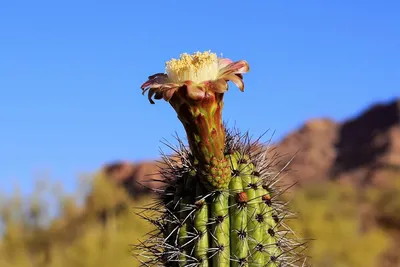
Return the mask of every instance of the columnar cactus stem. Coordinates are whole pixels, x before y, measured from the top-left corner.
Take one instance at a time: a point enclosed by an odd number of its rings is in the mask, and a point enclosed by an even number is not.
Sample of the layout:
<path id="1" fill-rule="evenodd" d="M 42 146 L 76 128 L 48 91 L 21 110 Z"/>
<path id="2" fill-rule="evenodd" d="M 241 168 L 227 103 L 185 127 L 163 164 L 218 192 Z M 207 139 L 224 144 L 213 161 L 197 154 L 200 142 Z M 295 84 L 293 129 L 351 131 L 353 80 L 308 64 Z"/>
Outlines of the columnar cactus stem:
<path id="1" fill-rule="evenodd" d="M 235 267 L 242 266 L 246 265 L 248 253 L 247 234 L 247 226 L 248 198 L 247 194 L 243 191 L 242 178 L 238 175 L 234 175 L 230 183 L 231 192 L 230 203 L 231 229 L 231 251 L 233 258 L 231 266 Z M 234 173 L 239 173 L 238 163 L 239 157 L 236 153 L 231 159 L 232 169 Z"/>
<path id="2" fill-rule="evenodd" d="M 240 160 L 239 171 L 240 169 L 240 176 L 242 180 L 242 185 L 245 190 L 243 191 L 247 194 L 248 200 L 248 210 L 247 214 L 248 226 L 247 230 L 248 234 L 248 239 L 249 249 L 252 256 L 248 259 L 250 267 L 255 266 L 262 266 L 263 262 L 258 252 L 257 245 L 262 243 L 262 227 L 260 227 L 259 217 L 261 214 L 259 205 L 260 199 L 257 195 L 256 192 L 258 185 L 257 186 L 258 181 L 253 178 L 254 166 L 248 157 L 245 157 Z"/>
<path id="3" fill-rule="evenodd" d="M 212 225 L 211 229 L 212 243 L 213 251 L 210 252 L 215 254 L 212 256 L 212 260 L 213 266 L 226 267 L 230 267 L 230 223 L 228 209 L 229 198 L 229 194 L 224 191 L 216 191 L 214 198 L 211 204 L 211 215 Z"/>
<path id="4" fill-rule="evenodd" d="M 185 176 L 181 187 L 183 191 L 182 192 L 183 197 L 180 203 L 180 210 L 179 217 L 181 224 L 179 228 L 179 245 L 185 248 L 180 255 L 180 266 L 188 261 L 187 255 L 190 255 L 190 251 L 191 247 L 190 244 L 191 238 L 190 236 L 192 224 L 191 226 L 190 214 L 193 210 L 190 206 L 194 201 L 194 196 L 189 193 L 194 191 L 193 190 L 196 184 L 195 177 L 192 172 Z"/>
<path id="5" fill-rule="evenodd" d="M 264 224 L 262 225 L 263 237 L 263 244 L 271 244 L 268 246 L 263 247 L 265 252 L 264 256 L 265 256 L 264 260 L 267 264 L 269 262 L 271 267 L 275 267 L 274 263 L 271 261 L 271 257 L 277 257 L 281 252 L 278 245 L 270 245 L 275 244 L 280 240 L 275 241 L 274 237 L 275 235 L 275 229 L 279 222 L 279 219 L 275 213 L 273 209 L 272 204 L 270 193 L 265 188 L 260 189 L 262 198 L 262 202 L 260 203 L 260 207 L 263 213 L 264 217 Z"/>
<path id="6" fill-rule="evenodd" d="M 197 218 L 194 222 L 195 233 L 197 236 L 197 241 L 195 245 L 194 254 L 195 258 L 199 259 L 199 267 L 209 267 L 208 261 L 209 239 L 208 228 L 207 224 L 209 219 L 208 214 L 209 209 L 204 196 L 206 195 L 203 185 L 197 182 L 196 191 L 196 195 L 201 196 L 195 203 L 196 210 L 195 217 Z"/>
<path id="7" fill-rule="evenodd" d="M 150 102 L 154 103 L 153 99 L 163 99 L 169 102 L 176 112 L 185 129 L 188 138 L 189 148 L 180 141 L 180 147 L 175 149 L 180 158 L 164 156 L 164 161 L 167 166 L 159 170 L 167 186 L 160 192 L 162 201 L 160 208 L 152 207 L 148 210 L 159 212 L 159 218 L 141 215 L 154 224 L 160 231 L 138 246 L 139 255 L 144 258 L 143 265 L 165 266 L 222 267 L 262 267 L 305 266 L 297 249 L 303 246 L 295 238 L 289 239 L 291 232 L 283 221 L 283 205 L 277 199 L 280 193 L 279 189 L 270 187 L 277 183 L 278 176 L 271 167 L 271 160 L 267 149 L 257 142 L 250 142 L 248 136 L 226 130 L 222 121 L 223 96 L 228 87 L 227 82 L 232 81 L 243 91 L 244 87 L 242 74 L 248 71 L 249 67 L 246 61 L 233 62 L 228 59 L 217 58 L 215 54 L 205 52 L 192 55 L 183 54 L 179 60 L 174 59 L 168 62 L 166 74 L 160 73 L 150 76 L 148 81 L 142 85 L 143 93 L 148 92 Z"/>

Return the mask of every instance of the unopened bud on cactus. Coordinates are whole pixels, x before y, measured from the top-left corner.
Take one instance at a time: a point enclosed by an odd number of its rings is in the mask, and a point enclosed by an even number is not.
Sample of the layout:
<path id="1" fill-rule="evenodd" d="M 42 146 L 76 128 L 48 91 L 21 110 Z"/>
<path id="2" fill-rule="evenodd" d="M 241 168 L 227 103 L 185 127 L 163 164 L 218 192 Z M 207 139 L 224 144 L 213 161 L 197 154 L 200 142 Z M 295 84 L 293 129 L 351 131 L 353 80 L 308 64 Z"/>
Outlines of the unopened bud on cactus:
<path id="1" fill-rule="evenodd" d="M 280 171 L 276 173 L 272 168 L 273 159 L 265 145 L 256 141 L 252 142 L 247 134 L 241 134 L 235 130 L 230 131 L 225 129 L 222 119 L 223 95 L 228 89 L 227 81 L 233 81 L 243 92 L 244 86 L 242 74 L 249 71 L 249 64 L 243 60 L 235 62 L 225 58 L 218 58 L 213 52 L 198 52 L 192 55 L 182 54 L 180 59 L 173 59 L 166 63 L 166 73 L 158 73 L 151 76 L 142 86 L 143 93 L 148 92 L 149 101 L 154 104 L 153 98 L 167 100 L 175 110 L 186 131 L 189 143 L 188 149 L 179 138 L 179 146 L 173 150 L 177 154 L 170 156 L 163 155 L 164 166 L 160 168 L 160 174 L 166 186 L 160 190 L 156 190 L 161 200 L 151 207 L 144 208 L 151 214 L 140 213 L 141 216 L 154 224 L 158 230 L 136 248 L 144 266 L 209 266 L 213 267 L 244 266 L 264 266 L 268 267 L 299 266 L 304 265 L 303 257 L 298 251 L 304 246 L 296 239 L 284 220 L 292 215 L 280 199 L 281 190 L 276 186 Z"/>

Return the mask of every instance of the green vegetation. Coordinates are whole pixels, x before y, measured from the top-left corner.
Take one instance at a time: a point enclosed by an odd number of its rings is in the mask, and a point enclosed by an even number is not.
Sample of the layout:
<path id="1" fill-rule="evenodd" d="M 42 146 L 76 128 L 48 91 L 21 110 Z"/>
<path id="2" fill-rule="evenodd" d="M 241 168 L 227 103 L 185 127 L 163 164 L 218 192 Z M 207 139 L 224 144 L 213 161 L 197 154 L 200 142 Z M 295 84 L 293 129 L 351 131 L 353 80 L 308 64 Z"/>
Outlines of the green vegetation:
<path id="1" fill-rule="evenodd" d="M 148 199 L 131 200 L 122 188 L 118 187 L 101 176 L 97 176 L 92 182 L 92 191 L 87 199 L 84 208 L 79 208 L 76 199 L 66 196 L 60 192 L 51 192 L 58 195 L 59 215 L 46 224 L 46 202 L 49 192 L 36 191 L 28 200 L 24 200 L 18 195 L 1 201 L 1 219 L 3 234 L 0 240 L 0 267 L 7 267 L 65 267 L 88 267 L 111 266 L 115 267 L 134 266 L 139 265 L 132 256 L 129 244 L 135 242 L 146 232 L 151 231 L 151 226 L 134 214 L 133 207 L 143 205 Z"/>
<path id="2" fill-rule="evenodd" d="M 138 266 L 138 263 L 132 255 L 130 245 L 136 243 L 138 239 L 143 239 L 143 235 L 149 231 L 151 226 L 134 214 L 134 207 L 142 206 L 150 202 L 150 197 L 132 200 L 122 189 L 109 182 L 101 176 L 97 176 L 92 183 L 92 190 L 83 207 L 79 207 L 77 197 L 66 196 L 58 190 L 38 190 L 28 200 L 18 195 L 0 198 L 1 212 L 0 267 L 89 267 L 100 266 L 127 267 Z M 293 209 L 299 212 L 299 219 L 291 221 L 291 226 L 303 236 L 313 239 L 309 244 L 307 254 L 311 256 L 310 262 L 312 266 L 364 267 L 373 266 L 400 266 L 396 260 L 396 237 L 400 231 L 399 219 L 400 186 L 392 186 L 385 189 L 354 189 L 348 186 L 331 183 L 322 183 L 297 190 L 295 194 L 291 195 Z M 49 195 L 54 195 L 59 205 L 58 215 L 49 221 L 48 204 Z"/>
<path id="3" fill-rule="evenodd" d="M 325 183 L 311 186 L 306 189 L 299 192 L 296 196 L 293 204 L 295 210 L 301 214 L 300 221 L 294 223 L 295 231 L 302 232 L 309 238 L 315 239 L 309 243 L 308 252 L 312 257 L 312 265 L 328 267 L 338 266 L 355 267 L 359 266 L 368 267 L 376 266 L 379 260 L 379 256 L 388 249 L 388 238 L 382 230 L 376 227 L 366 227 L 369 229 L 363 229 L 363 217 L 360 210 L 363 203 L 360 203 L 358 192 L 353 188 L 347 185 L 342 185 Z"/>

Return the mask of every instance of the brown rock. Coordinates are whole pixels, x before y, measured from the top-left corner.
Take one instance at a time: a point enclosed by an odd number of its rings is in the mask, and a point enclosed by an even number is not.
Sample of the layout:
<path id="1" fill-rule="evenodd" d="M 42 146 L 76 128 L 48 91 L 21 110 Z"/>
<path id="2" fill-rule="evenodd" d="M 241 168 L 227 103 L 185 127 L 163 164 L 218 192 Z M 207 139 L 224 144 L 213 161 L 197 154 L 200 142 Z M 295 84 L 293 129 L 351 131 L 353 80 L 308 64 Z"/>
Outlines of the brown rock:
<path id="1" fill-rule="evenodd" d="M 387 184 L 393 176 L 393 171 L 400 170 L 400 99 L 386 104 L 376 104 L 358 116 L 342 123 L 336 123 L 329 119 L 316 119 L 308 121 L 298 130 L 286 136 L 278 146 L 278 152 L 293 155 L 298 151 L 290 166 L 293 171 L 285 179 L 292 181 L 298 181 L 303 184 L 320 180 L 329 179 L 352 183 L 361 186 L 373 185 L 378 186 Z"/>
<path id="2" fill-rule="evenodd" d="M 338 129 L 338 125 L 333 121 L 329 119 L 314 119 L 306 123 L 299 130 L 292 133 L 283 139 L 281 143 L 278 144 L 278 153 L 287 155 L 287 161 L 290 156 L 296 155 L 290 165 L 290 169 L 294 170 L 284 179 L 292 181 L 290 182 L 298 181 L 302 183 L 312 182 L 326 178 L 331 167 L 332 163 L 336 156 L 336 151 L 332 149 L 336 141 Z M 282 164 L 286 163 L 284 160 Z"/>
<path id="3" fill-rule="evenodd" d="M 152 192 L 154 189 L 159 188 L 163 183 L 159 181 L 160 177 L 158 174 L 158 167 L 156 163 L 151 161 L 147 162 L 141 162 L 136 164 L 122 161 L 106 165 L 103 168 L 104 173 L 114 181 L 124 186 L 131 196 L 135 197 Z"/>
<path id="4" fill-rule="evenodd" d="M 400 155 L 399 141 L 400 115 L 399 100 L 386 104 L 377 104 L 359 116 L 342 124 L 338 136 L 338 141 L 335 146 L 337 153 L 337 157 L 333 163 L 333 167 L 330 175 L 332 179 L 344 179 L 344 175 L 352 173 L 351 179 L 358 184 L 363 185 L 375 184 L 376 185 L 385 183 L 385 180 L 389 179 L 387 171 L 391 171 L 396 165 L 399 166 L 399 161 L 397 161 Z"/>

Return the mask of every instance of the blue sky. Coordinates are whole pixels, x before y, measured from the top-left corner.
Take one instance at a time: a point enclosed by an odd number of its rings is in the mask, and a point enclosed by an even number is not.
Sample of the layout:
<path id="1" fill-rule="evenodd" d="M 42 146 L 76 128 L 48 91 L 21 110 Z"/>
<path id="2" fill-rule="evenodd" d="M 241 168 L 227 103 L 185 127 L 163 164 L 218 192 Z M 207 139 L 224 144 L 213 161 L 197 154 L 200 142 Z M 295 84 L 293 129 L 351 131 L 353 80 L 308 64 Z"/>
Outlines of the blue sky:
<path id="1" fill-rule="evenodd" d="M 341 0 L 329 1 L 222 1 L 90 1 L 19 1 L 2 1 L 0 8 L 0 191 L 10 192 L 14 184 L 19 184 L 24 192 L 29 192 L 35 179 L 46 174 L 54 181 L 62 181 L 68 191 L 76 189 L 76 179 L 80 174 L 94 171 L 104 163 L 120 159 L 133 161 L 158 158 L 159 139 L 170 136 L 176 131 L 183 136 L 183 130 L 172 109 L 167 103 L 160 101 L 151 106 L 138 88 L 148 75 L 164 71 L 164 62 L 184 52 L 211 50 L 234 60 L 247 59 L 252 71 L 245 75 L 246 92 L 242 93 L 233 86 L 226 96 L 224 118 L 257 135 L 268 129 L 276 130 L 275 142 L 287 132 L 299 127 L 307 118 L 328 117 L 339 120 L 355 115 L 373 102 L 389 100 L 400 94 L 400 1 Z"/>

